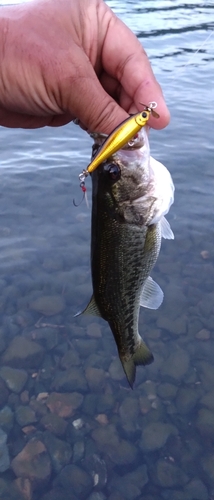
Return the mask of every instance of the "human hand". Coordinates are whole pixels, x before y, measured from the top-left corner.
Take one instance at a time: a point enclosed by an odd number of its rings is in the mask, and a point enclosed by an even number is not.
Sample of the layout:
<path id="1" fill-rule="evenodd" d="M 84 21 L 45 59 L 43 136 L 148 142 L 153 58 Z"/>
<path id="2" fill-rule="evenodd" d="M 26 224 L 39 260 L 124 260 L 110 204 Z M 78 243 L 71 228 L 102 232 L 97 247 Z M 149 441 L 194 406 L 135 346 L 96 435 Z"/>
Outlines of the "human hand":
<path id="1" fill-rule="evenodd" d="M 152 101 L 156 101 L 158 105 L 157 110 L 160 115 L 159 119 L 151 118 L 149 124 L 155 128 L 162 128 L 169 123 L 169 113 L 164 101 L 161 89 L 155 78 L 146 54 L 137 38 L 114 14 L 102 0 L 37 0 L 26 4 L 2 7 L 0 11 L 0 57 L 1 63 L 0 86 L 0 125 L 11 127 L 36 128 L 47 125 L 58 126 L 65 124 L 76 118 L 90 131 L 97 131 L 109 134 L 120 122 L 127 118 L 128 114 L 142 110 L 141 101 L 147 105 Z"/>

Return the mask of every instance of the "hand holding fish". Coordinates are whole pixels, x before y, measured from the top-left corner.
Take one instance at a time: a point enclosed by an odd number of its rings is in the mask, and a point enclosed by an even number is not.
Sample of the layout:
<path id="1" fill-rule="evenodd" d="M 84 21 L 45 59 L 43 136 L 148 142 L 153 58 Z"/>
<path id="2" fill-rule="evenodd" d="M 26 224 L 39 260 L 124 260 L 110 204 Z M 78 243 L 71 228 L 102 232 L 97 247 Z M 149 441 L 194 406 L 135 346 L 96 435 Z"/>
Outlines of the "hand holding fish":
<path id="1" fill-rule="evenodd" d="M 110 8 L 101 0 L 35 0 L 25 4 L 2 7 L 0 11 L 0 52 L 1 64 L 0 87 L 0 125 L 10 127 L 35 128 L 45 126 L 61 126 L 77 118 L 86 129 L 108 134 L 131 114 L 142 110 L 141 102 L 148 103 L 155 100 L 158 104 L 157 110 L 161 119 L 150 118 L 150 125 L 156 128 L 162 128 L 169 123 L 169 113 L 164 100 L 161 89 L 155 78 L 146 54 L 137 38 L 114 14 Z"/>

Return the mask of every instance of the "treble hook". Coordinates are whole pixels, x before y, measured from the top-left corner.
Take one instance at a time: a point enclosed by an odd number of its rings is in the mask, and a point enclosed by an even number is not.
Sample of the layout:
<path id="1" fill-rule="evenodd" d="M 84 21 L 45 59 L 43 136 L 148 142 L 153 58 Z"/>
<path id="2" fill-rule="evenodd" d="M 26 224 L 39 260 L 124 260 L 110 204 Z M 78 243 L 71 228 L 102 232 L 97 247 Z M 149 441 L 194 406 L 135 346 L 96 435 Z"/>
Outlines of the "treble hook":
<path id="1" fill-rule="evenodd" d="M 81 200 L 77 205 L 74 198 L 73 201 L 73 203 L 75 207 L 76 207 L 80 206 L 84 199 L 85 199 L 87 207 L 89 208 L 89 206 L 85 183 L 85 179 L 88 174 L 87 173 L 84 169 L 83 171 L 80 175 L 79 173 L 80 186 L 81 190 L 82 188 L 83 196 Z"/>

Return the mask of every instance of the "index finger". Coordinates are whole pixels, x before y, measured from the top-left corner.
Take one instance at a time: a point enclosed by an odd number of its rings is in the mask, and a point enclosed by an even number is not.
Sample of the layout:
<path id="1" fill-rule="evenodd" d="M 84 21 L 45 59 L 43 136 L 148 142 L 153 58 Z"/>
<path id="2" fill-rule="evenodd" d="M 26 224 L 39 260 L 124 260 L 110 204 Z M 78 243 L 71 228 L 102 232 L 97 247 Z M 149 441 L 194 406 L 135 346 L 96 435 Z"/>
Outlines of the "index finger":
<path id="1" fill-rule="evenodd" d="M 103 57 L 102 63 L 105 71 L 120 82 L 126 93 L 139 111 L 143 108 L 140 103 L 148 104 L 153 101 L 157 102 L 157 106 L 156 110 L 161 117 L 157 119 L 151 117 L 150 122 L 151 126 L 158 129 L 163 128 L 169 123 L 170 117 L 169 111 L 166 105 L 161 88 L 155 77 L 146 53 L 139 41 L 128 27 L 112 13 L 105 39 L 102 53 Z"/>

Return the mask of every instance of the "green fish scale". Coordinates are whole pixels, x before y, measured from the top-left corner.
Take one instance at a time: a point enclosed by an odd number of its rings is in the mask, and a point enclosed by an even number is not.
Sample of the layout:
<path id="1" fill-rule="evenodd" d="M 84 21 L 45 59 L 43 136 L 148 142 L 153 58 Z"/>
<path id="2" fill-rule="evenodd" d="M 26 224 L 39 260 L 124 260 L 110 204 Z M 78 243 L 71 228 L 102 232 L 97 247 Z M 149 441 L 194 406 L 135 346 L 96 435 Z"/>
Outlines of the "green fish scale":
<path id="1" fill-rule="evenodd" d="M 117 207 L 110 197 L 98 189 L 93 203 L 92 220 L 92 280 L 95 300 L 102 316 L 109 324 L 117 344 L 120 355 L 130 355 L 135 352 L 136 346 L 139 342 L 138 325 L 141 292 L 143 285 L 156 261 L 160 247 L 160 233 L 158 225 L 142 226 L 126 223 L 119 214 Z"/>

